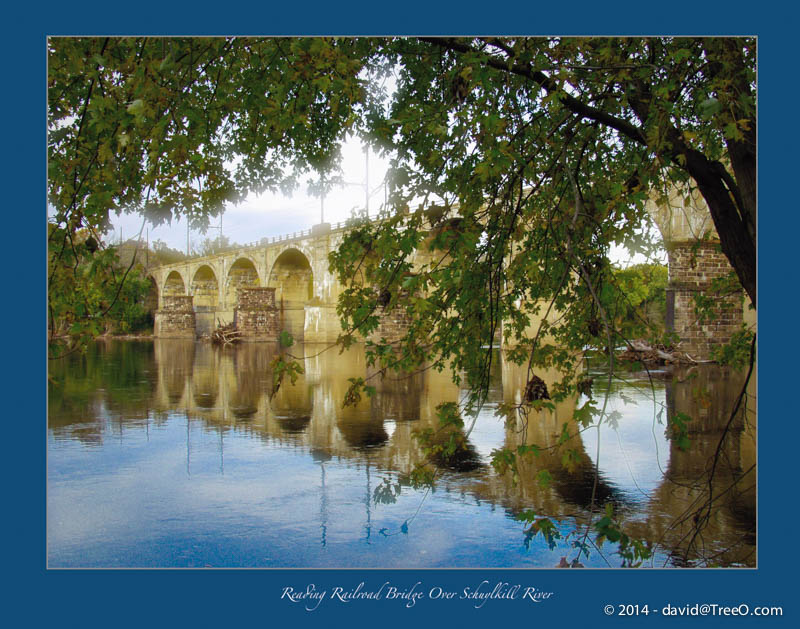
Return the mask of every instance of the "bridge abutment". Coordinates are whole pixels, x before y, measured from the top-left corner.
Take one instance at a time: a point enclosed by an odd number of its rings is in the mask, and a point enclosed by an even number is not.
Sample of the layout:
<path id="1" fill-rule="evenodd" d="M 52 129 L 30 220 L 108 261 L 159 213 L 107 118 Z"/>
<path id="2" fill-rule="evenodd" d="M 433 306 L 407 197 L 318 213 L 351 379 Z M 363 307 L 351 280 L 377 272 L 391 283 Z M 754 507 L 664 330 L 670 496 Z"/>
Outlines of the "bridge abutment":
<path id="1" fill-rule="evenodd" d="M 733 334 L 746 323 L 755 325 L 754 317 L 749 317 L 743 291 L 726 256 L 721 251 L 718 235 L 706 203 L 699 191 L 674 187 L 666 194 L 652 198 L 648 203 L 648 209 L 659 228 L 668 254 L 669 270 L 667 293 L 667 330 L 675 333 L 680 339 L 679 350 L 688 354 L 696 360 L 712 360 L 715 349 L 729 342 Z M 732 281 L 725 281 L 729 275 Z"/>
<path id="2" fill-rule="evenodd" d="M 680 349 L 696 360 L 711 360 L 716 348 L 729 342 L 734 333 L 742 327 L 744 311 L 744 295 L 737 283 L 735 288 L 727 286 L 723 279 L 733 271 L 726 257 L 721 251 L 718 243 L 706 241 L 672 243 L 668 246 L 669 266 L 669 281 L 667 289 L 667 330 L 675 333 L 680 339 Z"/>

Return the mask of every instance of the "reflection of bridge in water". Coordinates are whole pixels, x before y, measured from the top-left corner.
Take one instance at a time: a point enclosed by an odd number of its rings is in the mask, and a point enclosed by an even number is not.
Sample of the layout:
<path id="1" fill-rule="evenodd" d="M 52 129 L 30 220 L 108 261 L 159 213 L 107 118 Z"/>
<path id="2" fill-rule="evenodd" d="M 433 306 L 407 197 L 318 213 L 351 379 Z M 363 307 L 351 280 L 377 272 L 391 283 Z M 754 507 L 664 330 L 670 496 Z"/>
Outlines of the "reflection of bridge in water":
<path id="1" fill-rule="evenodd" d="M 557 404 L 555 410 L 531 414 L 525 428 L 519 423 L 505 427 L 503 443 L 490 444 L 496 448 L 535 444 L 543 449 L 539 456 L 521 461 L 516 483 L 509 473 L 498 476 L 485 462 L 466 467 L 464 474 L 445 474 L 439 482 L 516 513 L 526 508 L 544 516 L 563 516 L 585 521 L 593 496 L 599 504 L 612 500 L 629 533 L 668 548 L 680 547 L 691 530 L 691 516 L 711 489 L 719 504 L 703 533 L 702 545 L 705 556 L 733 547 L 716 559 L 720 562 L 752 565 L 755 542 L 755 472 L 733 489 L 729 486 L 755 463 L 755 416 L 748 423 L 738 419 L 732 423 L 710 487 L 704 482 L 742 378 L 717 369 L 695 368 L 676 372 L 674 380 L 667 380 L 665 402 L 670 416 L 679 411 L 694 418 L 690 425 L 691 448 L 684 452 L 671 443 L 660 461 L 663 471 L 660 484 L 643 500 L 633 501 L 605 472 L 601 454 L 598 480 L 595 486 L 595 452 L 588 452 L 580 436 L 565 445 L 576 453 L 570 471 L 562 463 L 563 451 L 556 446 L 565 422 L 572 435 L 582 430 L 573 417 L 577 400 L 573 398 Z M 458 399 L 459 390 L 447 373 L 427 372 L 406 377 L 377 381 L 377 394 L 345 409 L 341 406 L 350 377 L 363 377 L 367 371 L 361 347 L 340 356 L 337 350 L 318 353 L 324 346 L 307 345 L 296 350 L 305 353 L 305 374 L 294 384 L 285 382 L 272 400 L 270 363 L 275 351 L 261 345 L 242 345 L 231 351 L 220 351 L 208 345 L 176 340 L 160 340 L 155 343 L 157 377 L 151 403 L 157 412 L 182 412 L 221 432 L 236 430 L 262 439 L 305 449 L 322 461 L 334 457 L 404 476 L 425 459 L 413 431 L 437 426 L 436 405 Z M 527 380 L 524 369 L 503 360 L 497 376 L 503 383 L 488 403 L 493 407 L 498 401 L 519 402 Z M 538 471 L 546 469 L 553 479 L 547 487 L 537 482 Z M 545 381 L 551 386 L 555 374 L 545 374 Z M 663 433 L 665 425 L 655 424 L 654 429 Z"/>
<path id="2" fill-rule="evenodd" d="M 194 338 L 196 333 L 207 334 L 219 323 L 226 324 L 233 322 L 240 307 L 240 289 L 274 288 L 274 304 L 277 310 L 277 330 L 286 330 L 296 339 L 308 342 L 332 342 L 342 333 L 335 307 L 344 288 L 329 268 L 328 254 L 341 246 L 348 225 L 321 223 L 308 230 L 278 238 L 266 239 L 238 249 L 149 269 L 152 288 L 149 302 L 156 305 L 154 335 L 163 338 Z M 714 279 L 725 276 L 730 269 L 727 259 L 720 251 L 710 215 L 700 196 L 673 190 L 668 199 L 648 202 L 649 210 L 660 230 L 665 247 L 669 252 L 669 286 L 666 293 L 667 309 L 667 327 L 681 339 L 681 349 L 698 359 L 708 359 L 714 347 L 727 342 L 740 327 L 743 320 L 754 324 L 754 314 L 744 305 L 741 290 L 724 296 L 710 292 L 720 310 L 711 322 L 698 320 L 694 304 L 695 295 L 710 291 Z M 444 254 L 421 245 L 410 259 L 417 272 Z M 431 217 L 427 224 L 430 238 L 448 222 L 438 223 Z M 260 336 L 276 337 L 276 331 L 271 328 Z"/>
<path id="3" fill-rule="evenodd" d="M 51 392 L 49 426 L 54 438 L 78 439 L 90 446 L 126 432 L 148 431 L 178 414 L 187 417 L 187 457 L 196 428 L 219 434 L 218 445 L 221 471 L 227 434 L 234 432 L 268 443 L 307 452 L 322 466 L 332 459 L 366 470 L 373 488 L 383 478 L 407 474 L 425 458 L 413 430 L 437 427 L 436 405 L 459 398 L 459 390 L 447 373 L 426 372 L 409 377 L 378 381 L 376 395 L 348 408 L 341 407 L 349 378 L 367 375 L 363 347 L 356 346 L 341 356 L 336 349 L 319 353 L 323 345 L 299 346 L 295 352 L 305 353 L 305 374 L 293 385 L 286 381 L 271 400 L 273 349 L 263 344 L 246 344 L 226 350 L 191 341 L 157 340 L 153 343 L 99 343 L 93 351 L 108 354 L 100 361 L 91 352 L 84 357 L 86 372 L 80 381 L 66 381 Z M 437 484 L 501 508 L 513 515 L 527 508 L 543 516 L 566 516 L 584 522 L 594 492 L 598 502 L 611 500 L 625 520 L 625 531 L 669 549 L 682 547 L 691 528 L 691 516 L 709 494 L 705 479 L 742 379 L 717 368 L 676 369 L 674 376 L 655 383 L 657 401 L 665 404 L 670 415 L 680 411 L 694 418 L 690 425 L 691 448 L 684 452 L 663 438 L 664 424 L 654 423 L 652 429 L 666 449 L 657 462 L 652 450 L 630 448 L 627 455 L 642 458 L 653 478 L 643 495 L 620 475 L 607 441 L 600 454 L 598 484 L 594 487 L 595 462 L 594 427 L 567 445 L 577 451 L 572 472 L 564 468 L 556 445 L 564 422 L 572 434 L 580 430 L 573 418 L 575 407 L 586 399 L 561 401 L 553 411 L 530 417 L 525 431 L 520 424 L 504 426 L 491 413 L 498 402 L 519 402 L 527 379 L 523 369 L 500 359 L 495 373 L 490 397 L 477 426 L 467 439 L 468 449 L 480 455 L 464 461 L 459 471 L 445 470 Z M 714 560 L 722 564 L 755 564 L 755 474 L 751 471 L 734 490 L 730 485 L 755 464 L 755 416 L 746 423 L 739 419 L 731 425 L 711 487 L 717 506 L 701 539 L 705 557 L 732 548 Z M 527 444 L 543 447 L 540 457 L 520 462 L 518 482 L 494 472 L 485 459 L 491 449 Z M 549 486 L 541 486 L 536 477 L 543 468 L 553 477 Z M 601 407 L 603 380 L 595 376 L 595 395 Z M 649 386 L 643 386 L 642 400 L 650 395 Z M 550 386 L 553 374 L 540 374 Z M 650 406 L 635 413 L 655 413 Z M 640 420 L 650 429 L 650 417 Z M 600 429 L 613 435 L 610 425 Z"/>

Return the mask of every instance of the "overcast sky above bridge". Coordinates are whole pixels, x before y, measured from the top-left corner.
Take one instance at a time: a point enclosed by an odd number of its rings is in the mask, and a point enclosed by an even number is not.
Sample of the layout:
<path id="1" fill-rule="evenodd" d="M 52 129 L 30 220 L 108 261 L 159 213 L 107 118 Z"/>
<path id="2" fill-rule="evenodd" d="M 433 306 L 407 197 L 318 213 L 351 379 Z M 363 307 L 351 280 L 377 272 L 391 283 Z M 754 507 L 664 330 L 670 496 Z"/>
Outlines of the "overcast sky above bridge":
<path id="1" fill-rule="evenodd" d="M 306 183 L 301 183 L 290 198 L 277 192 L 253 195 L 239 205 L 227 205 L 222 220 L 222 233 L 233 242 L 244 244 L 254 242 L 266 237 L 277 236 L 307 229 L 320 222 L 320 198 L 306 194 Z M 362 209 L 365 204 L 366 158 L 363 148 L 358 140 L 354 139 L 345 144 L 342 151 L 343 178 L 347 185 L 332 190 L 326 197 L 324 203 L 324 221 L 334 224 L 349 218 L 354 208 Z M 369 157 L 370 214 L 375 213 L 385 201 L 383 183 L 389 160 L 385 160 L 370 150 Z M 172 224 L 155 227 L 145 224 L 150 243 L 160 239 L 170 247 L 185 252 L 187 243 L 186 220 L 173 220 Z M 135 238 L 142 226 L 142 217 L 138 214 L 125 214 L 111 217 L 114 231 L 106 235 L 107 242 L 118 242 L 121 233 L 123 239 Z M 217 238 L 219 229 L 209 228 L 206 233 L 190 231 L 191 247 L 196 247 L 207 238 Z M 211 225 L 218 225 L 218 220 L 212 218 Z M 142 240 L 147 236 L 142 230 Z"/>
<path id="2" fill-rule="evenodd" d="M 307 229 L 320 222 L 320 199 L 306 193 L 306 184 L 302 183 L 290 198 L 278 192 L 252 196 L 240 204 L 227 206 L 222 219 L 222 233 L 232 242 L 243 244 L 255 243 L 263 238 L 283 235 Z M 342 154 L 343 180 L 349 184 L 333 190 L 325 197 L 324 220 L 332 224 L 349 219 L 354 208 L 363 209 L 365 203 L 366 159 L 363 147 L 358 139 L 352 139 L 343 145 Z M 141 235 L 143 240 L 147 237 L 150 243 L 160 240 L 172 248 L 185 252 L 187 245 L 186 221 L 180 219 L 155 228 L 147 223 Z M 385 201 L 383 183 L 389 161 L 370 151 L 369 160 L 370 214 L 375 213 Z M 122 239 L 135 238 L 142 227 L 143 219 L 139 214 L 124 214 L 111 220 L 114 230 L 106 235 L 107 242 L 118 242 L 121 233 Z M 641 255 L 630 261 L 628 252 L 620 247 L 612 247 L 610 258 L 621 266 L 646 261 Z M 212 227 L 205 233 L 193 230 L 189 234 L 192 248 L 197 248 L 207 238 L 216 238 L 220 231 Z M 211 226 L 219 225 L 218 220 L 212 219 Z M 660 262 L 666 263 L 665 251 Z"/>

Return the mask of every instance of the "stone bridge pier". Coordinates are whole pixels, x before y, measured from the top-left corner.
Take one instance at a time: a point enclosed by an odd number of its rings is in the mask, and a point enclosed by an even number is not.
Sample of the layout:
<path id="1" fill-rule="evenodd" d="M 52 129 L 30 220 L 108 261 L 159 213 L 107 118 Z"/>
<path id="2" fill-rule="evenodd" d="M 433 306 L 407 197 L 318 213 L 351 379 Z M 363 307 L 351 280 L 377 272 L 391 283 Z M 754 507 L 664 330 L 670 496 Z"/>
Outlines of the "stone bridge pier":
<path id="1" fill-rule="evenodd" d="M 723 279 L 734 271 L 720 248 L 720 242 L 709 211 L 700 193 L 673 189 L 666 199 L 648 201 L 648 208 L 660 231 L 668 254 L 669 278 L 666 297 L 667 301 L 666 327 L 680 338 L 680 349 L 699 361 L 712 359 L 714 349 L 728 342 L 742 324 L 755 325 L 755 313 L 736 279 L 731 285 L 723 286 Z M 711 301 L 711 317 L 702 317 L 697 314 L 698 297 L 708 297 Z"/>
<path id="2" fill-rule="evenodd" d="M 161 306 L 155 313 L 154 320 L 154 336 L 164 338 L 195 338 L 196 318 L 191 296 L 175 295 L 164 295 Z"/>
<path id="3" fill-rule="evenodd" d="M 264 239 L 260 243 L 216 255 L 194 258 L 179 263 L 161 266 L 150 270 L 154 294 L 150 299 L 159 305 L 155 315 L 154 336 L 166 338 L 183 338 L 209 334 L 218 326 L 235 322 L 245 333 L 245 341 L 275 340 L 283 330 L 301 342 L 332 342 L 338 338 L 340 328 L 335 309 L 341 288 L 328 269 L 327 255 L 341 241 L 343 229 L 341 223 L 334 229 L 327 223 L 309 230 L 278 239 Z"/>

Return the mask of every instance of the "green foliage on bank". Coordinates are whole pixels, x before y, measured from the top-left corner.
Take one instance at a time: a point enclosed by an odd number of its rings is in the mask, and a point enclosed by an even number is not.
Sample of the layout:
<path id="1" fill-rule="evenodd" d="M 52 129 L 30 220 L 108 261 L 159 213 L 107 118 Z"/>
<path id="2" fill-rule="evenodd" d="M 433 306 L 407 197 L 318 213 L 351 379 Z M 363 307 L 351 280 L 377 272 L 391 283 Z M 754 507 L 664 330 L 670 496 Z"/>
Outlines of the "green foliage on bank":
<path id="1" fill-rule="evenodd" d="M 88 231 L 71 232 L 49 223 L 48 258 L 48 326 L 50 354 L 54 357 L 75 349 L 82 349 L 91 340 L 103 334 L 152 331 L 152 311 L 155 304 L 147 302 L 153 286 L 141 265 L 132 260 L 127 266 L 121 264 L 117 248 L 104 245 L 95 235 Z"/>
<path id="2" fill-rule="evenodd" d="M 666 308 L 666 290 L 668 279 L 668 270 L 665 265 L 655 264 L 638 264 L 623 268 L 614 268 L 611 272 L 610 281 L 604 284 L 601 291 L 601 301 L 609 314 L 620 337 L 625 339 L 646 338 L 660 338 L 665 332 Z"/>

